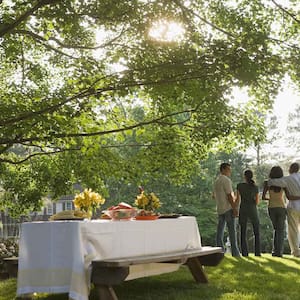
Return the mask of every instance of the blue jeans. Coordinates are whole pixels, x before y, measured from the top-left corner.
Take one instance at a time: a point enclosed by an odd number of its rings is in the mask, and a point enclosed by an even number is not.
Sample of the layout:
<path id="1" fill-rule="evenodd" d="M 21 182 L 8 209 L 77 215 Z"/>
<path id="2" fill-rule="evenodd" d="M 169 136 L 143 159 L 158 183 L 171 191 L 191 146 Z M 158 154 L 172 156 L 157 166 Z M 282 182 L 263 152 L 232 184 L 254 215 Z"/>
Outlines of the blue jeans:
<path id="1" fill-rule="evenodd" d="M 237 244 L 236 222 L 236 218 L 233 215 L 233 210 L 231 209 L 229 210 L 223 214 L 218 215 L 218 223 L 217 230 L 216 243 L 218 247 L 222 247 L 222 248 L 225 253 L 224 241 L 224 237 L 225 223 L 227 224 L 228 233 L 231 246 L 231 250 L 232 256 L 240 256 L 240 253 Z"/>
<path id="2" fill-rule="evenodd" d="M 285 228 L 286 214 L 286 209 L 281 207 L 273 207 L 268 209 L 269 215 L 273 225 L 273 246 L 272 253 L 276 256 L 281 256 L 283 253 L 284 244 Z"/>

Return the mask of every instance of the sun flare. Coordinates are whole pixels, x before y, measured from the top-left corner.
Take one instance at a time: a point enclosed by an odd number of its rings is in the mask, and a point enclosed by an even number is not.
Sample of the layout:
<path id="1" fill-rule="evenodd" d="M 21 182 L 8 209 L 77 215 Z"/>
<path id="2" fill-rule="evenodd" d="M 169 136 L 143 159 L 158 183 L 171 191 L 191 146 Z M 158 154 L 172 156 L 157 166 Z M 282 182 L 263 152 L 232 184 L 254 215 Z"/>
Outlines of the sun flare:
<path id="1" fill-rule="evenodd" d="M 153 23 L 152 26 L 149 31 L 149 35 L 152 39 L 162 41 L 169 42 L 173 42 L 182 40 L 184 36 L 185 31 L 183 27 L 180 23 L 174 21 L 160 20 Z"/>

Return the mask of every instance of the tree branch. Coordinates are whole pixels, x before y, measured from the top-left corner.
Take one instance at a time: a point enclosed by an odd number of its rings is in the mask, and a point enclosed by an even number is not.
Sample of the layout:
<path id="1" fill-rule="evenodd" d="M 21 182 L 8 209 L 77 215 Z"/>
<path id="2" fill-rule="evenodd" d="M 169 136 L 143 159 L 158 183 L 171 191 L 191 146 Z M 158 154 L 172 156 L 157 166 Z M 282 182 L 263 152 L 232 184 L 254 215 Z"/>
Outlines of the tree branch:
<path id="1" fill-rule="evenodd" d="M 185 113 L 192 113 L 196 111 L 198 109 L 188 109 L 183 111 L 175 112 L 147 121 L 140 122 L 133 125 L 127 126 L 125 126 L 121 128 L 117 128 L 109 130 L 99 131 L 95 132 L 69 133 L 53 134 L 48 136 L 40 137 L 21 138 L 13 141 L 10 139 L 0 139 L 0 145 L 11 143 L 13 142 L 15 144 L 19 143 L 23 143 L 37 141 L 41 141 L 48 140 L 51 138 L 65 138 L 84 137 L 101 136 L 116 133 L 118 133 L 134 129 L 139 127 L 146 126 L 152 124 L 159 124 L 159 122 L 167 118 Z"/>
<path id="2" fill-rule="evenodd" d="M 126 88 L 144 86 L 159 85 L 168 84 L 180 81 L 186 81 L 201 78 L 198 75 L 194 76 L 187 76 L 190 74 L 183 73 L 181 74 L 176 74 L 176 77 L 172 77 L 168 79 L 164 79 L 157 81 L 126 82 L 121 85 L 117 86 L 108 86 L 104 88 L 98 89 L 94 89 L 93 87 L 100 79 L 94 82 L 90 87 L 79 93 L 58 103 L 51 106 L 46 107 L 38 111 L 31 111 L 23 114 L 17 117 L 0 121 L 0 126 L 5 126 L 13 124 L 30 119 L 36 116 L 45 114 L 46 113 L 50 113 L 56 111 L 66 104 L 75 100 L 94 95 L 96 96 L 101 94 L 105 92 L 112 91 L 122 90 Z M 180 76 L 186 76 L 184 77 L 180 77 Z"/>
<path id="3" fill-rule="evenodd" d="M 67 57 L 74 59 L 78 59 L 78 57 L 75 57 L 60 50 L 52 46 L 47 43 L 48 40 L 41 36 L 35 33 L 28 30 L 12 30 L 12 33 L 25 34 L 30 36 L 36 41 L 40 43 L 46 48 L 49 50 L 53 50 L 55 52 Z"/>
<path id="4" fill-rule="evenodd" d="M 236 37 L 236 36 L 229 32 L 221 28 L 209 21 L 202 17 L 194 11 L 190 9 L 183 5 L 180 1 L 176 0 L 173 0 L 181 9 L 183 12 L 186 11 L 190 13 L 192 15 L 196 17 L 206 24 L 215 29 L 230 37 L 235 39 Z"/>
<path id="5" fill-rule="evenodd" d="M 277 43 L 278 44 L 282 44 L 286 47 L 288 48 L 292 48 L 296 50 L 300 50 L 300 47 L 293 44 L 290 44 L 285 41 L 271 37 L 268 37 L 268 39 Z"/>
<path id="6" fill-rule="evenodd" d="M 47 48 L 54 51 L 69 57 L 74 58 L 76 58 L 70 55 L 65 53 L 58 49 L 52 46 L 47 43 L 49 41 L 53 41 L 61 47 L 67 49 L 71 49 L 92 50 L 96 50 L 102 48 L 104 48 L 111 45 L 114 45 L 114 42 L 119 39 L 119 37 L 124 33 L 124 29 L 116 36 L 109 41 L 100 45 L 92 46 L 73 45 L 62 43 L 59 39 L 52 37 L 51 37 L 47 39 L 42 36 L 28 30 L 16 29 L 11 31 L 13 32 L 11 33 L 16 33 L 30 36 L 35 40 L 41 43 Z"/>
<path id="7" fill-rule="evenodd" d="M 223 29 L 208 21 L 202 17 L 200 15 L 189 9 L 180 3 L 180 1 L 176 0 L 172 0 L 182 9 L 184 15 L 186 13 L 183 11 L 186 11 L 195 16 L 208 25 L 217 30 L 232 38 L 236 39 L 236 36 L 233 34 Z M 274 0 L 271 0 L 275 5 L 285 13 L 291 17 L 292 17 L 295 22 L 300 23 L 300 19 L 299 21 L 294 15 L 284 8 Z M 278 42 L 276 43 L 281 43 L 286 45 L 287 47 L 297 49 L 297 50 L 300 49 L 300 47 L 297 46 L 293 44 L 289 44 L 284 41 L 275 38 L 269 37 L 267 38 L 274 41 Z"/>
<path id="8" fill-rule="evenodd" d="M 296 22 L 300 24 L 300 20 L 296 18 L 295 14 L 293 14 L 286 9 L 280 4 L 273 0 L 270 1 L 273 2 L 275 5 L 276 6 L 282 11 L 289 16 Z"/>
<path id="9" fill-rule="evenodd" d="M 51 155 L 55 155 L 59 153 L 62 153 L 72 151 L 80 151 L 81 148 L 71 148 L 69 149 L 62 149 L 54 151 L 50 151 L 36 152 L 27 156 L 24 158 L 19 160 L 15 160 L 4 158 L 0 158 L 0 163 L 7 163 L 15 165 L 21 164 L 29 160 L 34 157 L 38 156 Z M 151 148 L 161 146 L 169 146 L 173 144 L 174 143 L 169 143 L 163 142 L 165 143 L 160 143 L 140 144 L 128 144 L 110 145 L 100 146 L 101 149 L 122 148 L 129 147 L 134 148 L 132 147 L 147 148 Z"/>
<path id="10" fill-rule="evenodd" d="M 52 41 L 56 42 L 57 44 L 63 48 L 70 49 L 94 50 L 96 50 L 110 46 L 120 46 L 133 50 L 137 50 L 137 46 L 131 47 L 127 44 L 122 44 L 114 42 L 117 41 L 122 35 L 126 30 L 123 30 L 117 35 L 110 40 L 102 44 L 97 45 L 93 46 L 86 46 L 66 44 L 62 42 L 58 39 L 53 37 L 50 37 L 47 39 L 37 34 L 27 30 L 14 30 L 13 33 L 18 33 L 23 34 L 30 35 L 34 38 L 45 42 Z M 52 48 L 52 50 L 59 51 L 58 49 L 53 47 L 49 45 L 43 45 L 46 47 Z M 138 50 L 143 51 L 145 50 L 140 48 L 141 49 Z M 66 55 L 68 54 L 63 54 Z"/>
<path id="11" fill-rule="evenodd" d="M 79 99 L 85 97 L 91 93 L 90 89 L 87 89 L 77 94 L 58 103 L 40 110 L 38 111 L 33 111 L 27 112 L 17 117 L 0 121 L 0 126 L 5 126 L 20 122 L 33 117 L 37 115 L 41 115 L 47 113 L 56 111 L 58 109 L 65 104 L 72 101 L 76 99 Z"/>
<path id="12" fill-rule="evenodd" d="M 69 148 L 71 149 L 66 149 L 53 151 L 45 152 L 36 152 L 27 156 L 24 158 L 20 160 L 15 160 L 4 158 L 0 158 L 0 163 L 7 163 L 16 165 L 21 164 L 27 161 L 36 156 L 48 155 L 52 155 L 64 152 L 74 151 L 78 151 L 81 149 L 79 148 Z"/>
<path id="13" fill-rule="evenodd" d="M 0 37 L 3 37 L 4 35 L 9 33 L 21 23 L 24 21 L 36 11 L 40 8 L 44 6 L 54 4 L 60 1 L 61 0 L 39 0 L 41 1 L 37 1 L 35 5 L 33 7 L 26 11 L 21 15 L 13 22 L 9 24 L 2 24 L 5 25 L 1 28 L 0 29 Z"/>

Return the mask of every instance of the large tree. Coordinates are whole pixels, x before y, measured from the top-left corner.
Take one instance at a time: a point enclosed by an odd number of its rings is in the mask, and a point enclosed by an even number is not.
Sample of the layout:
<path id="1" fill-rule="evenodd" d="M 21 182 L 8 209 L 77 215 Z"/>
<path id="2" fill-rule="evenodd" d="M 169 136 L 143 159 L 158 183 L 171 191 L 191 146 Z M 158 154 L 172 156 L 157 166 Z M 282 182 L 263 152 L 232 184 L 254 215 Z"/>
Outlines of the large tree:
<path id="1" fill-rule="evenodd" d="M 194 160 L 205 154 L 213 147 L 233 147 L 240 143 L 246 145 L 264 134 L 262 123 L 257 113 L 269 109 L 286 71 L 296 82 L 299 77 L 299 22 L 296 1 L 290 1 L 292 5 L 287 9 L 275 1 L 229 1 L 131 0 L 127 1 L 67 0 L 2 0 L 1 5 L 0 44 L 0 98 L 1 104 L 0 127 L 0 158 L 2 174 L 18 173 L 20 168 L 12 169 L 11 165 L 22 165 L 22 171 L 37 173 L 46 181 L 36 186 L 47 185 L 53 178 L 48 173 L 44 174 L 50 165 L 61 165 L 63 160 L 70 180 L 86 171 L 86 181 L 102 185 L 102 179 L 91 180 L 91 176 L 124 178 L 142 176 L 152 176 L 163 168 L 167 172 L 184 176 Z M 253 101 L 241 109 L 234 109 L 229 103 L 233 86 L 247 87 Z M 169 39 L 170 31 L 178 25 L 185 29 L 182 39 Z M 55 163 L 50 164 L 43 157 L 56 154 Z M 148 33 L 156 27 L 155 38 Z"/>

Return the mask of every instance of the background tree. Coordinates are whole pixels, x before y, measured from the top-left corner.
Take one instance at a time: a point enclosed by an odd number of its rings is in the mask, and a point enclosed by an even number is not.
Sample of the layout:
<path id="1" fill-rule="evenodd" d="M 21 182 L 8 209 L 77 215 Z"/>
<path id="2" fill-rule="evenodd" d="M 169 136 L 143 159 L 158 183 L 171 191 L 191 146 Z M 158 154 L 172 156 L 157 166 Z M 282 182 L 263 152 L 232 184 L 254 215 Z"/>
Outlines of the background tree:
<path id="1" fill-rule="evenodd" d="M 300 148 L 300 146 L 298 142 L 299 138 L 300 124 L 300 105 L 298 105 L 293 112 L 288 115 L 288 121 L 286 135 L 286 142 L 287 140 L 289 146 L 293 149 L 295 153 L 299 154 Z"/>
<path id="2" fill-rule="evenodd" d="M 143 180 L 160 176 L 162 169 L 172 180 L 183 181 L 197 160 L 218 147 L 223 150 L 233 148 L 239 143 L 246 145 L 264 133 L 264 127 L 255 113 L 258 109 L 262 113 L 271 108 L 273 98 L 277 92 L 285 72 L 289 71 L 291 78 L 297 82 L 299 63 L 297 4 L 294 0 L 290 8 L 284 8 L 274 1 L 244 1 L 236 3 L 229 1 L 212 1 L 208 2 L 190 1 L 110 1 L 40 0 L 32 1 L 20 0 L 12 1 L 4 0 L 1 4 L 0 45 L 1 64 L 0 73 L 0 97 L 1 101 L 0 132 L 0 161 L 3 165 L 2 183 L 8 182 L 8 172 L 19 172 L 18 164 L 24 166 L 30 176 L 43 187 L 43 193 L 50 192 L 55 195 L 61 193 L 76 180 L 104 191 L 107 180 L 117 178 L 124 182 L 139 178 Z M 233 109 L 229 103 L 233 86 L 247 86 L 252 100 L 246 109 Z M 177 23 L 185 32 L 181 39 L 173 40 L 168 37 Z M 54 185 L 53 175 L 63 176 L 62 184 Z M 28 198 L 24 196 L 24 203 L 32 201 L 34 207 L 37 203 L 37 197 Z M 64 174 L 56 174 L 57 166 L 66 167 Z M 129 147 L 130 159 L 121 151 Z M 11 189 L 14 200 L 19 189 Z M 16 152 L 17 146 L 22 148 L 21 154 Z"/>

